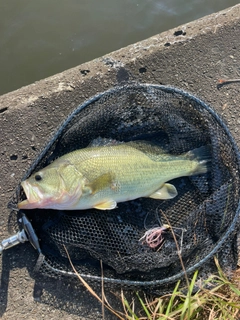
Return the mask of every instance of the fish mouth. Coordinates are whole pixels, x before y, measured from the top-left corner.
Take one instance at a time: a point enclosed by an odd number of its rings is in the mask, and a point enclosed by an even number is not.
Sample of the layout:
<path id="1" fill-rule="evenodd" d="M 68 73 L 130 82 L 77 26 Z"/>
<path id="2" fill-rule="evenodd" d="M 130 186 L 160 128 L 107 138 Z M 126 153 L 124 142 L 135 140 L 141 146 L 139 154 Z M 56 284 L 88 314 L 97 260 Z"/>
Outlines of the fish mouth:
<path id="1" fill-rule="evenodd" d="M 40 192 L 38 188 L 39 187 L 33 186 L 26 181 L 24 181 L 20 183 L 25 193 L 27 199 L 22 201 L 23 202 L 18 203 L 18 208 L 21 209 L 30 209 L 37 208 L 41 202 Z"/>

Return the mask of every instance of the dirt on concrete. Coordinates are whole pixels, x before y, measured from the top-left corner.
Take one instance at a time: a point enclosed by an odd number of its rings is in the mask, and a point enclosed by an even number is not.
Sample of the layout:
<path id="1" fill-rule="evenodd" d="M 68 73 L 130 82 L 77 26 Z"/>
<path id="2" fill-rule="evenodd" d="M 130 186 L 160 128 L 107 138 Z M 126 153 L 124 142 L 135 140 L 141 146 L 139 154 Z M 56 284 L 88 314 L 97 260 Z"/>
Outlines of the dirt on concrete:
<path id="1" fill-rule="evenodd" d="M 218 88 L 217 83 L 220 78 L 240 78 L 240 5 L 236 6 L 168 31 L 99 58 L 0 97 L 0 155 L 1 159 L 0 182 L 0 240 L 8 237 L 8 220 L 9 212 L 7 204 L 21 178 L 39 152 L 67 115 L 86 99 L 113 86 L 130 81 L 170 85 L 183 89 L 197 96 L 206 102 L 224 119 L 240 148 L 240 117 L 240 83 L 234 83 Z M 9 320 L 14 319 L 102 319 L 101 304 L 94 299 L 78 282 L 74 281 L 53 279 L 33 274 L 33 269 L 37 259 L 37 253 L 29 243 L 24 243 L 3 253 L 0 262 L 0 318 Z M 117 309 L 121 309 L 121 301 L 109 292 L 109 298 L 114 304 Z M 106 318 L 111 319 L 109 313 Z"/>

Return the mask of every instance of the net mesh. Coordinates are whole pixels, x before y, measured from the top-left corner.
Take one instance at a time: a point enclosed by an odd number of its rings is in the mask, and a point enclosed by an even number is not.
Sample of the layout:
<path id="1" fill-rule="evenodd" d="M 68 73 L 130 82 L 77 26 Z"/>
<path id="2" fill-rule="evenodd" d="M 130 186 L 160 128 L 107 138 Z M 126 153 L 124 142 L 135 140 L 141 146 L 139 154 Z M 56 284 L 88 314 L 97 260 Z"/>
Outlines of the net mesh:
<path id="1" fill-rule="evenodd" d="M 103 262 L 104 284 L 132 287 L 150 288 L 161 291 L 166 290 L 167 286 L 183 276 L 183 272 L 179 259 L 179 248 L 187 273 L 191 273 L 196 269 L 213 269 L 212 256 L 218 252 L 219 260 L 223 268 L 235 269 L 237 263 L 236 246 L 236 239 L 239 196 L 239 154 L 235 144 L 227 128 L 213 111 L 201 101 L 188 93 L 173 88 L 154 85 L 130 84 L 122 87 L 117 87 L 92 98 L 76 109 L 66 120 L 32 166 L 24 178 L 47 165 L 60 156 L 74 150 L 86 147 L 95 139 L 102 138 L 123 141 L 141 140 L 150 141 L 162 146 L 171 154 L 177 155 L 204 145 L 211 145 L 211 170 L 204 175 L 177 178 L 171 181 L 178 191 L 178 197 L 165 201 L 143 198 L 118 204 L 118 208 L 105 212 L 94 209 L 78 211 L 40 210 L 24 210 L 39 237 L 42 253 L 35 269 L 49 276 L 74 275 L 66 254 L 65 246 L 78 273 L 90 281 L 97 282 L 101 280 L 101 269 L 99 261 Z M 156 249 L 151 248 L 141 239 L 147 230 L 165 224 L 170 224 L 176 238 L 175 242 L 171 230 L 165 230 L 161 247 Z M 19 185 L 11 205 L 25 198 Z M 22 211 L 11 213 L 11 223 L 21 216 Z"/>

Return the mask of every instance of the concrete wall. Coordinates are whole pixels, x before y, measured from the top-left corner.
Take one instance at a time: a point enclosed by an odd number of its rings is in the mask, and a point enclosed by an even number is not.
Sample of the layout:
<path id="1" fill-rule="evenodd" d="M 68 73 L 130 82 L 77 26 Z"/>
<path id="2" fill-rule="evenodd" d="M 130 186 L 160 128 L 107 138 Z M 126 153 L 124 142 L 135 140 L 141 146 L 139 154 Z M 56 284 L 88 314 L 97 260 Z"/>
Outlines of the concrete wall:
<path id="1" fill-rule="evenodd" d="M 0 176 L 0 240 L 8 237 L 7 224 L 9 212 L 7 208 L 7 203 L 21 177 L 59 124 L 74 108 L 88 98 L 115 85 L 127 80 L 170 85 L 189 91 L 211 105 L 225 120 L 240 148 L 239 128 L 240 120 L 239 116 L 240 106 L 240 83 L 232 84 L 217 89 L 217 79 L 222 78 L 233 78 L 240 77 L 240 4 L 224 11 L 203 18 L 181 26 L 127 47 L 43 80 L 0 97 L 0 161 L 1 165 Z M 0 299 L 0 318 L 5 319 L 59 319 L 59 317 L 66 319 L 94 319 L 101 318 L 101 306 L 82 289 L 73 284 L 40 277 L 32 279 L 31 272 L 37 257 L 35 250 L 28 244 L 24 244 L 5 252 L 0 263 L 1 274 Z"/>

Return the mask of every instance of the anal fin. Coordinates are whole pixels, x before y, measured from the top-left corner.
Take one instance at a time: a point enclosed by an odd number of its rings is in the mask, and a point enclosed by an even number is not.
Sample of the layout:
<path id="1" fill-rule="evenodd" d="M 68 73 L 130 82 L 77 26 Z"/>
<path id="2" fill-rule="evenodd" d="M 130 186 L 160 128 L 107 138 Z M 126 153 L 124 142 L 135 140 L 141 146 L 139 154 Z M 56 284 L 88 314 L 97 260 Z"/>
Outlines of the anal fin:
<path id="1" fill-rule="evenodd" d="M 95 209 L 104 210 L 111 210 L 115 208 L 116 208 L 117 204 L 115 200 L 108 200 L 110 201 L 103 202 L 98 204 L 94 206 Z"/>

